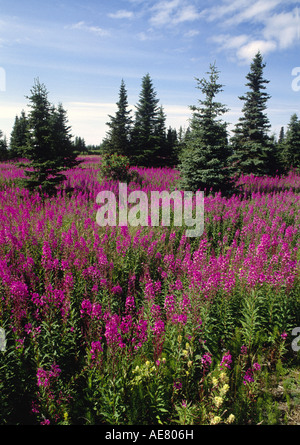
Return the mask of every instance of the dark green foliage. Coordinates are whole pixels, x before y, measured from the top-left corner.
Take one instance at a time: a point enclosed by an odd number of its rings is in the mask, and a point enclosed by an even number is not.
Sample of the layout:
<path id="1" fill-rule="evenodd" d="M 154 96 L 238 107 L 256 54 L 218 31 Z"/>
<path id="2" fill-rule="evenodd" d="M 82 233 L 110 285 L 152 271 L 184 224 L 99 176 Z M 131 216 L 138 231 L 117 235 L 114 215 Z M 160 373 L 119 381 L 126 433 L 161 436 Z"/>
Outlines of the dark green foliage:
<path id="1" fill-rule="evenodd" d="M 129 158 L 125 156 L 114 153 L 110 154 L 106 153 L 101 157 L 101 163 L 99 167 L 100 175 L 100 179 L 104 178 L 111 179 L 123 182 L 127 182 L 130 178 L 129 166 Z"/>
<path id="2" fill-rule="evenodd" d="M 7 142 L 5 137 L 4 137 L 2 132 L 0 129 L 0 161 L 4 161 L 7 160 L 8 156 Z"/>
<path id="3" fill-rule="evenodd" d="M 178 162 L 178 153 L 180 148 L 177 142 L 177 133 L 175 129 L 166 130 L 166 116 L 163 107 L 159 105 L 159 101 L 156 97 L 156 92 L 149 74 L 142 78 L 142 85 L 139 102 L 136 106 L 135 119 L 132 118 L 128 109 L 127 93 L 124 81 L 122 80 L 117 104 L 118 108 L 114 117 L 109 115 L 110 121 L 106 124 L 109 126 L 109 130 L 101 145 L 101 149 L 103 153 L 114 153 L 129 157 L 131 165 L 150 166 L 154 167 L 165 166 L 175 166 Z"/>
<path id="4" fill-rule="evenodd" d="M 259 51 L 254 58 L 250 67 L 250 71 L 246 77 L 247 81 L 246 86 L 250 88 L 244 96 L 239 97 L 240 100 L 244 101 L 243 114 L 235 128 L 233 137 L 231 141 L 234 153 L 230 160 L 235 164 L 236 173 L 240 174 L 253 174 L 260 175 L 276 173 L 276 167 L 277 161 L 276 148 L 274 143 L 268 134 L 270 128 L 270 124 L 267 116 L 265 113 L 267 101 L 271 97 L 265 92 L 266 86 L 264 86 L 270 82 L 263 78 L 263 71 L 265 67 L 261 53 Z"/>
<path id="5" fill-rule="evenodd" d="M 282 154 L 283 162 L 287 170 L 294 168 L 299 168 L 300 164 L 300 122 L 296 113 L 291 116 L 286 135 L 281 144 L 282 148 Z"/>
<path id="6" fill-rule="evenodd" d="M 200 107 L 194 106 L 190 107 L 193 112 L 193 116 L 191 120 L 190 130 L 185 142 L 185 147 L 181 156 L 181 163 L 180 168 L 183 179 L 182 184 L 185 189 L 193 191 L 199 190 L 228 192 L 231 188 L 230 170 L 227 161 L 230 154 L 230 149 L 228 144 L 226 124 L 219 119 L 227 110 L 225 106 L 219 102 L 215 101 L 215 96 L 222 91 L 222 85 L 218 83 L 219 73 L 214 64 L 210 66 L 209 80 L 203 79 L 196 79 L 198 84 L 197 88 L 200 89 L 204 96 L 204 100 L 199 100 Z"/>
<path id="7" fill-rule="evenodd" d="M 24 171 L 27 177 L 24 185 L 30 190 L 39 190 L 50 195 L 55 193 L 57 186 L 67 178 L 62 172 L 79 164 L 76 157 L 71 140 L 70 129 L 67 123 L 66 113 L 61 104 L 56 108 L 49 103 L 48 98 L 48 93 L 45 86 L 36 80 L 29 97 L 31 109 L 28 120 L 29 130 L 27 144 L 24 148 L 23 152 L 25 157 L 30 161 L 30 170 Z"/>
<path id="8" fill-rule="evenodd" d="M 176 129 L 169 127 L 167 132 L 166 141 L 166 146 L 165 150 L 166 154 L 165 159 L 166 157 L 166 164 L 170 166 L 174 166 L 178 164 L 180 149 L 180 145 L 178 140 L 177 133 Z"/>
<path id="9" fill-rule="evenodd" d="M 79 137 L 75 137 L 75 139 L 73 143 L 74 149 L 77 153 L 88 153 L 88 149 L 85 142 L 84 138 Z"/>
<path id="10" fill-rule="evenodd" d="M 118 109 L 115 116 L 109 116 L 111 121 L 106 124 L 110 127 L 106 138 L 104 142 L 104 150 L 109 153 L 116 153 L 122 155 L 128 155 L 130 151 L 130 135 L 132 123 L 132 119 L 130 115 L 131 111 L 132 110 L 128 110 L 128 105 L 127 94 L 124 81 L 122 79 L 119 95 L 119 100 L 117 104 Z"/>
<path id="11" fill-rule="evenodd" d="M 20 117 L 16 116 L 13 129 L 11 134 L 10 143 L 10 158 L 22 158 L 24 154 L 24 148 L 27 144 L 28 132 L 28 120 L 23 109 Z"/>
<path id="12" fill-rule="evenodd" d="M 282 144 L 284 142 L 285 136 L 284 127 L 281 127 L 279 136 L 278 140 L 278 144 Z"/>
<path id="13" fill-rule="evenodd" d="M 142 80 L 142 86 L 138 104 L 136 106 L 135 120 L 132 132 L 132 150 L 131 155 L 133 164 L 142 165 L 142 166 L 155 165 L 159 150 L 159 145 L 161 141 L 161 135 L 165 122 L 165 117 L 162 108 L 159 107 L 159 101 L 151 79 L 149 74 L 146 74 Z"/>

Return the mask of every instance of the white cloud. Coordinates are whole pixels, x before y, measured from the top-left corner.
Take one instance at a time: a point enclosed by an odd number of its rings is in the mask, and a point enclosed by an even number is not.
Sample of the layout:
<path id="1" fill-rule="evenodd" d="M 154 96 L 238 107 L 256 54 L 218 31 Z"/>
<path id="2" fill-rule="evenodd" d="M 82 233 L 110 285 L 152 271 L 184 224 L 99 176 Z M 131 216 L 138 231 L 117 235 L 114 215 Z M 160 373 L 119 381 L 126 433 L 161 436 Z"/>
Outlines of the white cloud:
<path id="1" fill-rule="evenodd" d="M 195 6 L 191 5 L 188 5 L 183 7 L 183 8 L 179 10 L 173 20 L 173 23 L 176 24 L 188 21 L 194 21 L 200 18 L 201 14 L 196 10 Z"/>
<path id="2" fill-rule="evenodd" d="M 277 40 L 281 49 L 285 49 L 291 46 L 298 41 L 300 42 L 300 20 L 299 15 L 298 8 L 296 8 L 292 11 L 287 13 L 283 13 L 277 14 L 266 20 L 266 26 L 264 32 L 264 36 L 267 38 L 272 38 Z"/>
<path id="3" fill-rule="evenodd" d="M 187 32 L 184 35 L 185 37 L 190 38 L 194 37 L 198 35 L 199 35 L 200 31 L 196 30 L 191 30 Z"/>
<path id="4" fill-rule="evenodd" d="M 151 25 L 155 26 L 176 25 L 180 23 L 189 22 L 199 19 L 203 15 L 197 11 L 196 7 L 184 0 L 170 0 L 168 1 L 161 1 L 155 4 L 151 9 L 153 13 L 150 19 Z"/>
<path id="5" fill-rule="evenodd" d="M 241 47 L 237 50 L 237 57 L 248 63 L 250 62 L 258 51 L 260 51 L 262 55 L 266 55 L 266 54 L 275 50 L 276 50 L 277 46 L 276 42 L 272 41 L 256 40 L 254 40 Z"/>
<path id="6" fill-rule="evenodd" d="M 108 14 L 109 17 L 115 19 L 129 19 L 133 18 L 133 12 L 125 10 L 119 10 L 115 13 L 112 13 Z"/>
<path id="7" fill-rule="evenodd" d="M 240 10 L 240 12 L 227 21 L 227 24 L 234 24 L 236 25 L 246 21 L 253 21 L 260 22 L 265 19 L 272 10 L 282 2 L 281 0 L 257 0 L 253 4 L 249 1 L 246 7 Z"/>
<path id="8" fill-rule="evenodd" d="M 141 41 L 145 41 L 149 40 L 149 37 L 147 33 L 143 32 L 137 34 L 137 38 Z"/>
<path id="9" fill-rule="evenodd" d="M 235 14 L 244 7 L 248 6 L 249 4 L 249 0 L 234 0 L 232 1 L 228 0 L 224 0 L 222 5 L 218 4 L 218 6 L 214 6 L 210 8 L 205 9 L 204 13 L 209 21 L 212 21 L 222 19 L 226 16 L 229 15 Z"/>
<path id="10" fill-rule="evenodd" d="M 103 37 L 109 35 L 109 32 L 97 26 L 92 26 L 88 25 L 83 21 L 81 21 L 79 22 L 65 27 L 68 29 L 79 30 L 92 33 L 92 34 Z"/>
<path id="11" fill-rule="evenodd" d="M 210 21 L 222 19 L 224 20 L 224 24 L 229 25 L 237 25 L 245 21 L 256 20 L 260 21 L 264 19 L 268 14 L 270 12 L 281 3 L 286 3 L 281 0 L 237 0 L 231 1 L 227 0 L 223 0 L 223 5 L 219 5 L 205 10 L 206 15 Z"/>
<path id="12" fill-rule="evenodd" d="M 150 19 L 150 23 L 154 26 L 162 26 L 171 22 L 171 17 L 175 9 L 179 6 L 180 0 L 172 0 L 170 1 L 163 1 L 159 2 L 153 6 L 152 11 L 154 11 L 153 15 Z"/>
<path id="13" fill-rule="evenodd" d="M 148 41 L 153 41 L 158 40 L 161 38 L 161 34 L 152 28 L 148 28 L 147 31 L 138 33 L 137 36 L 138 39 L 143 42 Z"/>
<path id="14" fill-rule="evenodd" d="M 254 39 L 249 36 L 245 34 L 234 36 L 228 35 L 223 35 L 215 36 L 212 40 L 217 43 L 220 47 L 220 51 L 233 51 L 238 58 L 239 59 L 246 63 L 250 62 L 258 51 L 265 55 L 277 49 L 277 43 L 273 40 Z"/>
<path id="15" fill-rule="evenodd" d="M 241 48 L 244 45 L 249 42 L 249 36 L 245 34 L 234 36 L 229 35 L 231 34 L 223 34 L 213 37 L 213 41 L 220 45 L 220 49 L 225 50 L 235 49 L 234 50 Z"/>
<path id="16" fill-rule="evenodd" d="M 232 51 L 238 59 L 248 63 L 258 50 L 264 55 L 277 50 L 287 49 L 300 42 L 300 23 L 298 7 L 291 11 L 291 5 L 299 2 L 295 0 L 237 0 L 231 1 L 227 0 L 223 0 L 221 7 L 208 8 L 203 12 L 208 21 L 221 21 L 221 26 L 230 32 L 215 36 L 212 40 L 216 42 L 221 50 L 227 50 L 232 56 Z M 250 26 L 248 33 L 234 35 L 234 29 L 243 23 L 248 23 L 256 26 Z"/>

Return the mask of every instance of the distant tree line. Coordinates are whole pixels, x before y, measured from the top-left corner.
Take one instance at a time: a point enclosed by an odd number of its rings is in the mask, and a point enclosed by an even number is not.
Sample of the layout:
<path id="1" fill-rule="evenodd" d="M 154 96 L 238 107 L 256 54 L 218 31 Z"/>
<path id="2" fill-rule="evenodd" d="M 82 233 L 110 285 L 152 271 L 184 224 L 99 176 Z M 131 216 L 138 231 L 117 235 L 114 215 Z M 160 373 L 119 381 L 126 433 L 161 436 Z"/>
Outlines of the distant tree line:
<path id="1" fill-rule="evenodd" d="M 10 159 L 23 158 L 25 153 L 24 150 L 28 142 L 28 137 L 30 130 L 30 126 L 29 117 L 26 116 L 24 110 L 22 110 L 20 116 L 16 116 L 10 138 L 9 148 L 6 142 L 6 158 Z M 84 138 L 76 136 L 74 139 L 71 136 L 70 139 L 71 143 L 74 150 L 77 154 L 88 154 L 92 152 L 99 152 L 101 149 L 101 145 L 87 145 Z"/>
<path id="2" fill-rule="evenodd" d="M 109 115 L 108 130 L 105 138 L 99 146 L 87 146 L 83 138 L 79 137 L 72 138 L 67 121 L 66 112 L 61 103 L 56 107 L 49 103 L 46 87 L 37 80 L 28 98 L 32 109 L 27 117 L 23 110 L 20 116 L 16 116 L 9 143 L 0 130 L 0 160 L 26 158 L 30 160 L 34 172 L 27 172 L 28 187 L 35 188 L 42 183 L 47 189 L 60 183 L 63 177 L 62 170 L 77 165 L 76 157 L 80 154 L 100 153 L 124 155 L 130 159 L 131 165 L 148 166 L 176 166 L 180 169 L 182 180 L 182 187 L 191 190 L 205 189 L 209 191 L 232 191 L 233 178 L 243 174 L 268 175 L 286 174 L 291 169 L 300 167 L 300 122 L 296 113 L 292 115 L 286 130 L 282 127 L 277 141 L 274 135 L 270 135 L 270 123 L 266 113 L 270 96 L 266 91 L 269 81 L 264 79 L 263 72 L 265 64 L 259 51 L 253 59 L 246 80 L 247 91 L 240 99 L 243 103 L 242 114 L 234 128 L 233 135 L 229 137 L 228 124 L 221 119 L 228 110 L 226 106 L 217 100 L 218 94 L 223 90 L 223 86 L 219 81 L 219 71 L 215 65 L 211 63 L 208 78 L 196 79 L 197 87 L 202 93 L 197 105 L 190 105 L 192 115 L 188 128 L 178 130 L 166 126 L 166 115 L 155 90 L 150 75 L 146 74 L 142 79 L 139 100 L 135 107 L 135 112 L 129 109 L 127 93 L 124 79 L 121 83 L 115 116 Z"/>

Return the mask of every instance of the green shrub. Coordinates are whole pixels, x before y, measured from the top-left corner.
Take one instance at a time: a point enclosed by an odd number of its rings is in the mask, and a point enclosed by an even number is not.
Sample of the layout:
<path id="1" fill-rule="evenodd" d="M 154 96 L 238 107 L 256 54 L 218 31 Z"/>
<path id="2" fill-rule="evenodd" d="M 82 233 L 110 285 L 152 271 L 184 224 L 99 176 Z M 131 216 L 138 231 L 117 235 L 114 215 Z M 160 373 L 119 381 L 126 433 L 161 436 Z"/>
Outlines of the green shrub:
<path id="1" fill-rule="evenodd" d="M 129 160 L 126 156 L 115 154 L 106 154 L 103 155 L 100 167 L 100 175 L 102 178 L 106 178 L 114 180 L 124 181 L 126 182 L 130 179 L 129 175 L 129 171 L 130 165 Z"/>

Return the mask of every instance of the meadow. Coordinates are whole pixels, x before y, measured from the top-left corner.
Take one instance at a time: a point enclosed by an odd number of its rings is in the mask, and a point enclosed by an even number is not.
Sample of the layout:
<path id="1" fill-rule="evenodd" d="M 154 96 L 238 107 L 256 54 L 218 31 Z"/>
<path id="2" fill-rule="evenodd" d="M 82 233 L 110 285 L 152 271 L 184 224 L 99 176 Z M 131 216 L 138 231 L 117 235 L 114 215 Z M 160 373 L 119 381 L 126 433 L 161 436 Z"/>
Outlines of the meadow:
<path id="1" fill-rule="evenodd" d="M 0 163 L 0 325 L 6 334 L 6 347 L 0 353 L 0 424 L 87 425 L 160 425 L 271 424 L 288 423 L 300 399 L 294 390 L 299 378 L 299 348 L 292 348 L 293 328 L 300 326 L 299 243 L 300 175 L 295 172 L 276 178 L 247 176 L 239 179 L 240 192 L 228 198 L 217 194 L 205 196 L 204 232 L 200 238 L 186 238 L 184 227 L 101 227 L 96 224 L 96 195 L 103 190 L 118 192 L 118 181 L 98 180 L 99 157 L 85 157 L 81 166 L 68 172 L 64 191 L 46 200 L 19 187 L 17 180 L 25 174 L 14 163 Z M 178 186 L 180 175 L 176 169 L 136 168 L 140 180 L 128 184 L 128 190 L 172 191 Z M 283 389 L 278 397 L 278 385 Z M 282 402 L 287 409 L 280 409 Z"/>

